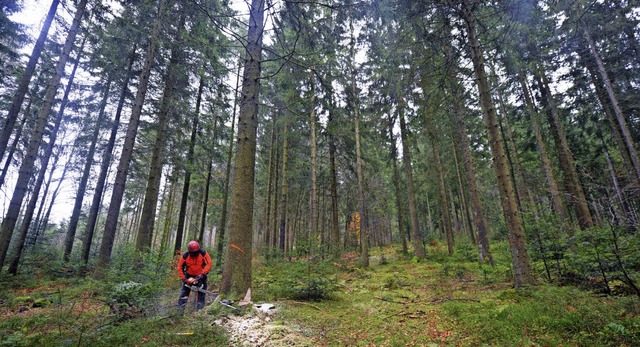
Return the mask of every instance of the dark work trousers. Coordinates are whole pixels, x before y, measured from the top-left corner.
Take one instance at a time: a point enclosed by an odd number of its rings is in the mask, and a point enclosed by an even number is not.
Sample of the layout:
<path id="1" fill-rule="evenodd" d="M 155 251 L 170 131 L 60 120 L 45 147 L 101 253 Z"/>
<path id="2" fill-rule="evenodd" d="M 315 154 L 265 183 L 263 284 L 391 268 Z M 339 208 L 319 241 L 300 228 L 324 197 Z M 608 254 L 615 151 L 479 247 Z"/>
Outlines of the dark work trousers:
<path id="1" fill-rule="evenodd" d="M 185 309 L 187 301 L 191 291 L 191 288 L 184 283 L 183 283 L 180 297 L 178 301 L 178 307 Z M 200 292 L 195 290 L 195 295 L 197 295 L 197 309 L 203 309 L 205 302 L 205 293 Z M 196 285 L 201 288 L 207 290 L 207 276 L 203 276 L 200 280 Z"/>

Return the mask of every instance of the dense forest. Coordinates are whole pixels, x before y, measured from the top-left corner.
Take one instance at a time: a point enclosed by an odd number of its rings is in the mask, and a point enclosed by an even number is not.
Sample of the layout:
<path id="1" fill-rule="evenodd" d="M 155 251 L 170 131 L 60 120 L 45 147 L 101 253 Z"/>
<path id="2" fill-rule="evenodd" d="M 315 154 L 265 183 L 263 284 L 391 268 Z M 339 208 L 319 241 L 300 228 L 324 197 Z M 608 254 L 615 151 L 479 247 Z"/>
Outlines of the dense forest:
<path id="1" fill-rule="evenodd" d="M 151 263 L 170 268 L 172 259 L 186 250 L 188 241 L 197 239 L 212 256 L 220 278 L 220 292 L 239 300 L 254 287 L 258 259 L 314 263 L 358 253 L 358 268 L 367 269 L 379 250 L 391 247 L 413 264 L 428 264 L 430 253 L 442 246 L 449 258 L 463 254 L 485 270 L 503 267 L 506 280 L 517 290 L 548 284 L 569 285 L 601 294 L 640 297 L 640 146 L 640 4 L 635 1 L 562 0 L 457 1 L 445 0 L 330 0 L 274 1 L 250 0 L 41 1 L 2 0 L 0 19 L 0 190 L 3 196 L 0 232 L 0 271 L 3 282 L 23 273 L 90 274 L 102 279 L 126 258 L 132 263 Z M 21 24 L 20 17 L 33 12 L 29 6 L 48 7 L 34 28 Z M 494 250 L 505 248 L 509 257 L 497 257 Z"/>

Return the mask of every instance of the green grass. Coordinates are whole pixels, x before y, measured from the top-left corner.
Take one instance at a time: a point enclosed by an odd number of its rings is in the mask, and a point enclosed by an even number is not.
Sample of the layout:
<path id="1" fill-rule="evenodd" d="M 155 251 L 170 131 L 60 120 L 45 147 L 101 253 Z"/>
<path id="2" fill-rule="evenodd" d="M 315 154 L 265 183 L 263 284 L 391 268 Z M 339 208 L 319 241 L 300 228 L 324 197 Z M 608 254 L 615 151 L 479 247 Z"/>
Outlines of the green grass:
<path id="1" fill-rule="evenodd" d="M 309 303 L 282 301 L 288 308 L 282 312 L 281 320 L 292 321 L 311 329 L 319 345 L 332 346 L 543 346 L 640 346 L 640 301 L 635 297 L 602 297 L 571 287 L 559 287 L 545 284 L 517 291 L 512 288 L 511 275 L 508 248 L 502 244 L 494 246 L 494 257 L 499 266 L 480 266 L 469 253 L 458 252 L 450 258 L 443 247 L 430 247 L 427 259 L 419 262 L 399 256 L 394 249 L 377 250 L 387 254 L 374 254 L 372 259 L 378 258 L 386 260 L 382 264 L 373 262 L 370 268 L 362 269 L 357 266 L 356 255 L 331 263 L 325 263 L 321 271 L 336 277 L 338 286 L 331 300 Z M 297 267 L 284 262 L 275 266 L 282 275 L 287 276 L 287 266 Z M 261 277 L 260 266 L 256 276 Z"/>

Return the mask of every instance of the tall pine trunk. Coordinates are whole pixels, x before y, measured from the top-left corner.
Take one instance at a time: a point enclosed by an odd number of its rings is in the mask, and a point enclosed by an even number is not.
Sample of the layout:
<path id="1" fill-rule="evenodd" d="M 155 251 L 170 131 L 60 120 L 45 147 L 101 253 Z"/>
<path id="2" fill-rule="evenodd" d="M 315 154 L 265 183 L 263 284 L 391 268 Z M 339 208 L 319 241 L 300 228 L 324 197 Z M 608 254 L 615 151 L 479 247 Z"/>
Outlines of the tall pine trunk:
<path id="1" fill-rule="evenodd" d="M 35 70 L 38 61 L 44 48 L 45 42 L 52 22 L 54 18 L 60 1 L 58 0 L 53 0 L 46 16 L 38 38 L 35 44 L 26 67 L 19 81 L 17 89 L 15 93 L 8 113 L 5 119 L 2 132 L 0 135 L 0 160 L 4 157 L 7 145 L 14 129 L 14 126 L 19 114 L 26 95 L 28 91 L 28 87 Z"/>
<path id="2" fill-rule="evenodd" d="M 553 208 L 560 222 L 565 222 L 567 215 L 561 195 L 557 185 L 557 181 L 550 163 L 548 152 L 543 138 L 537 111 L 536 110 L 524 76 L 520 74 L 519 79 L 525 101 L 526 109 L 529 114 L 531 123 L 534 133 L 541 162 L 545 175 L 551 196 Z"/>
<path id="3" fill-rule="evenodd" d="M 35 126 L 32 131 L 30 137 L 29 144 L 21 165 L 13 194 L 7 211 L 0 227 L 0 267 L 3 265 L 9 245 L 18 217 L 22 203 L 28 189 L 28 184 L 33 174 L 35 162 L 41 142 L 45 128 L 48 122 L 49 114 L 55 101 L 55 96 L 59 87 L 59 83 L 64 73 L 64 69 L 70 54 L 73 48 L 75 39 L 79 30 L 79 26 L 88 0 L 81 0 L 77 6 L 75 15 L 72 23 L 69 29 L 62 52 L 57 62 L 54 75 L 50 79 L 45 95 L 44 101 L 39 113 Z M 46 170 L 46 165 L 43 165 L 40 170 Z"/>
<path id="4" fill-rule="evenodd" d="M 388 121 L 388 126 L 390 149 L 390 155 L 393 166 L 393 179 L 395 199 L 399 237 L 400 237 L 402 246 L 402 253 L 407 255 L 408 251 L 407 238 L 406 236 L 404 222 L 402 196 L 401 198 L 400 178 L 397 161 L 397 152 L 396 139 L 393 133 L 394 124 L 395 122 L 392 116 L 389 114 Z"/>
<path id="5" fill-rule="evenodd" d="M 407 191 L 409 203 L 409 213 L 412 236 L 411 238 L 413 243 L 415 256 L 419 258 L 426 258 L 426 253 L 422 238 L 420 234 L 418 221 L 417 208 L 411 164 L 411 157 L 407 132 L 408 132 L 404 114 L 404 101 L 399 99 L 398 108 L 399 108 L 398 115 L 400 122 L 400 128 L 402 144 L 404 169 L 407 182 Z"/>
<path id="6" fill-rule="evenodd" d="M 251 288 L 252 276 L 251 265 L 253 251 L 252 245 L 254 187 L 256 148 L 256 134 L 258 122 L 258 108 L 260 84 L 262 45 L 262 41 L 264 25 L 264 0 L 252 0 L 251 4 L 246 47 L 241 99 L 238 122 L 237 149 L 235 160 L 235 174 L 233 182 L 232 201 L 229 231 L 229 245 L 226 249 L 225 261 L 220 289 L 222 293 L 242 296 Z"/>
<path id="7" fill-rule="evenodd" d="M 636 177 L 640 177 L 640 159 L 637 153 L 636 147 L 625 118 L 619 105 L 618 99 L 613 88 L 613 86 L 607 72 L 595 42 L 592 37 L 587 27 L 586 23 L 581 23 L 582 25 L 583 34 L 588 43 L 592 56 L 596 63 L 598 72 L 604 85 L 606 91 L 609 98 L 610 104 L 612 106 L 616 120 L 620 129 L 624 143 L 634 169 Z"/>
<path id="8" fill-rule="evenodd" d="M 191 167 L 193 164 L 195 145 L 199 123 L 199 116 L 203 90 L 204 88 L 204 73 L 202 73 L 200 77 L 199 86 L 197 94 L 196 105 L 193 120 L 188 151 L 186 160 L 183 186 L 178 221 L 176 243 L 173 251 L 179 251 L 181 247 L 181 241 L 184 229 L 187 205 L 191 181 Z M 171 83 L 168 77 L 166 83 Z M 204 240 L 198 240 L 201 242 Z"/>
<path id="9" fill-rule="evenodd" d="M 116 176 L 105 223 L 105 229 L 100 247 L 99 262 L 100 266 L 105 266 L 109 265 L 112 249 L 114 244 L 122 200 L 124 195 L 124 191 L 130 163 L 136 138 L 141 114 L 148 86 L 151 69 L 154 59 L 157 41 L 160 31 L 162 19 L 162 8 L 163 0 L 159 0 L 157 16 L 150 36 L 145 59 L 140 74 L 137 91 L 127 129 L 120 159 L 117 169 Z"/>
<path id="10" fill-rule="evenodd" d="M 234 103 L 233 112 L 231 116 L 232 120 L 230 137 L 227 155 L 225 175 L 223 194 L 219 228 L 218 232 L 216 236 L 217 242 L 216 266 L 220 266 L 222 263 L 222 259 L 225 242 L 228 206 L 229 188 L 229 184 L 231 177 L 232 160 L 235 135 L 234 137 L 235 128 L 236 112 L 238 104 L 238 93 L 240 86 L 240 73 L 243 66 L 242 62 L 238 62 L 238 66 L 236 84 L 234 95 Z"/>
<path id="11" fill-rule="evenodd" d="M 182 40 L 182 31 L 184 27 L 185 19 L 184 9 L 181 9 L 180 17 L 176 35 L 174 39 L 166 75 L 164 81 L 164 87 L 161 104 L 156 125 L 156 136 L 149 165 L 149 171 L 139 229 L 136 241 L 136 249 L 139 251 L 145 251 L 150 249 L 155 227 L 157 205 L 162 175 L 162 169 L 164 165 L 164 153 L 168 135 L 167 130 L 168 123 L 170 118 L 174 112 L 174 93 L 177 88 L 178 78 L 178 67 L 181 62 Z"/>
<path id="12" fill-rule="evenodd" d="M 461 16 L 465 23 L 472 61 L 485 122 L 488 132 L 489 142 L 493 157 L 494 168 L 498 183 L 504 217 L 509 234 L 509 242 L 511 250 L 515 284 L 516 288 L 536 283 L 530 264 L 525 242 L 525 237 L 517 207 L 516 199 L 510 178 L 501 137 L 499 129 L 495 107 L 491 98 L 490 89 L 484 63 L 483 51 L 476 35 L 476 20 L 472 2 L 468 0 L 464 0 L 461 6 Z"/>
<path id="13" fill-rule="evenodd" d="M 126 75 L 125 75 L 115 115 L 111 127 L 110 136 L 103 152 L 101 165 L 90 209 L 82 239 L 83 243 L 82 252 L 82 260 L 85 265 L 88 261 L 90 250 L 97 221 L 103 194 L 109 169 L 111 162 L 113 149 L 115 145 L 116 138 L 122 112 L 128 93 L 128 86 L 131 78 L 133 66 L 135 62 L 136 54 L 135 54 L 137 47 L 134 46 L 129 56 L 129 62 Z"/>
<path id="14" fill-rule="evenodd" d="M 550 89 L 546 77 L 542 71 L 538 71 L 536 75 L 536 79 L 540 90 L 543 104 L 550 124 L 550 128 L 556 145 L 560 162 L 560 166 L 563 172 L 564 184 L 565 188 L 570 195 L 580 228 L 583 229 L 593 226 L 593 221 L 582 186 L 577 173 L 573 156 L 570 150 L 566 136 Z"/>
<path id="15" fill-rule="evenodd" d="M 111 77 L 109 76 L 105 86 L 103 98 L 100 104 L 100 110 L 93 130 L 91 143 L 87 155 L 83 171 L 76 194 L 74 205 L 67 230 L 65 241 L 65 246 L 63 256 L 63 261 L 69 261 L 74 241 L 81 210 L 91 169 L 94 159 L 95 152 L 101 129 L 105 118 L 105 109 L 107 104 L 111 83 Z"/>

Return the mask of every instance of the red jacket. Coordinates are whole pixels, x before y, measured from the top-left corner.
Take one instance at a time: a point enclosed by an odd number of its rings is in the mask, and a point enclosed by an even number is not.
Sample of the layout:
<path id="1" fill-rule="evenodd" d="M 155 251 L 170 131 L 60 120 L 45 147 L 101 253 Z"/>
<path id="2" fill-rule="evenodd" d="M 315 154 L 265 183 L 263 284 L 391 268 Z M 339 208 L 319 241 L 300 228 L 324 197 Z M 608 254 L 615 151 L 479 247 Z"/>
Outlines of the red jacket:
<path id="1" fill-rule="evenodd" d="M 195 257 L 191 256 L 189 252 L 185 252 L 180 258 L 177 268 L 178 273 L 181 279 L 188 277 L 195 277 L 199 275 L 206 275 L 210 272 L 212 265 L 212 260 L 209 254 L 205 250 L 200 249 Z"/>

